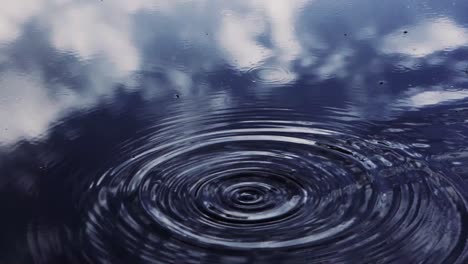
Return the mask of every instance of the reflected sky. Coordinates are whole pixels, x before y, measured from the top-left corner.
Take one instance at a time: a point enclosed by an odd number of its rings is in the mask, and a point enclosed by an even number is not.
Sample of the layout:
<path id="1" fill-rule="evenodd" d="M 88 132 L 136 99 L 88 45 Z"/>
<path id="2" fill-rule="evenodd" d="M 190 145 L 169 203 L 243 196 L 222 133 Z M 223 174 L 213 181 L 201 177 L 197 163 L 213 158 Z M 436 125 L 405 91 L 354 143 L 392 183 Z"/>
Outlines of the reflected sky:
<path id="1" fill-rule="evenodd" d="M 250 153 L 262 162 L 265 157 L 280 162 L 311 154 L 328 171 L 344 177 L 360 171 L 379 171 L 394 178 L 404 194 L 407 181 L 424 191 L 406 194 L 423 197 L 428 213 L 439 205 L 429 203 L 439 200 L 448 204 L 447 214 L 433 213 L 434 220 L 453 215 L 447 229 L 439 228 L 442 243 L 427 244 L 425 254 L 436 247 L 454 258 L 467 259 L 466 240 L 459 234 L 466 235 L 466 227 L 457 224 L 464 221 L 467 194 L 453 194 L 467 184 L 468 130 L 468 1 L 412 0 L 382 1 L 268 0 L 173 0 L 19 0 L 3 2 L 0 11 L 0 171 L 7 176 L 0 177 L 0 211 L 6 215 L 0 221 L 0 262 L 13 259 L 19 263 L 75 263 L 63 260 L 65 255 L 81 255 L 66 251 L 81 249 L 77 236 L 85 222 L 93 226 L 93 211 L 85 215 L 81 202 L 90 192 L 89 185 L 115 164 L 139 165 L 138 155 L 151 161 L 155 143 L 167 148 L 182 169 L 186 164 L 198 166 L 197 157 L 230 163 L 235 155 L 222 156 L 229 150 L 248 162 Z M 403 172 L 432 176 L 445 200 L 425 195 L 425 187 L 409 180 Z M 197 141 L 220 143 L 219 156 L 211 155 L 210 145 L 202 145 L 203 152 L 197 152 Z M 261 141 L 269 136 L 282 144 L 280 151 L 269 153 L 271 146 Z M 317 145 L 309 137 L 331 148 L 310 154 L 310 147 Z M 291 146 L 303 142 L 311 146 L 286 155 Z M 242 140 L 259 140 L 259 152 Z M 407 251 L 401 250 L 402 259 L 416 255 L 409 246 Z M 432 230 L 435 222 L 431 219 L 418 231 Z M 246 256 L 217 254 L 203 251 L 225 259 Z M 310 243 L 313 235 L 289 243 Z M 182 151 L 183 156 L 177 150 L 185 144 L 195 148 Z M 390 188 L 378 186 L 378 190 L 385 196 Z M 107 238 L 89 236 L 99 244 Z M 450 251 L 454 241 L 465 244 Z M 249 263 L 250 259 L 241 259 L 238 263 Z M 339 156 L 340 166 L 332 163 Z M 15 201 L 14 207 L 3 201 Z M 379 203 L 389 203 L 384 197 Z"/>
<path id="2" fill-rule="evenodd" d="M 140 90 L 150 97 L 173 93 L 187 97 L 213 93 L 224 89 L 228 98 L 234 93 L 250 93 L 262 98 L 276 96 L 274 89 L 290 89 L 292 97 L 313 92 L 313 98 L 331 92 L 336 99 L 323 104 L 351 111 L 358 118 L 386 118 L 398 111 L 466 98 L 467 72 L 468 21 L 461 10 L 468 7 L 465 1 L 453 1 L 445 4 L 435 1 L 395 1 L 376 4 L 370 1 L 320 1 L 316 0 L 242 1 L 180 1 L 118 0 L 114 1 L 20 0 L 3 4 L 0 13 L 0 90 L 2 131 L 0 138 L 1 142 L 11 144 L 22 138 L 32 138 L 45 135 L 48 128 L 75 109 L 88 110 L 107 97 L 112 97 L 117 89 Z M 241 87 L 229 82 L 233 78 L 251 80 Z M 228 80 L 222 85 L 213 80 L 216 75 Z"/>

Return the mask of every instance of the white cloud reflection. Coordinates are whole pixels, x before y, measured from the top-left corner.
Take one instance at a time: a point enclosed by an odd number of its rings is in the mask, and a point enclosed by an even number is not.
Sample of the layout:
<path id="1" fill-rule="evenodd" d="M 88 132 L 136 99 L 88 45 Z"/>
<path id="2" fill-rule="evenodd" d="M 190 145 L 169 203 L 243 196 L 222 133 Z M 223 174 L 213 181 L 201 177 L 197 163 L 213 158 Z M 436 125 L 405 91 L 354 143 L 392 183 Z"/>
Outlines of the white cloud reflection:
<path id="1" fill-rule="evenodd" d="M 256 40 L 263 31 L 264 25 L 254 24 L 249 20 L 237 15 L 229 14 L 222 19 L 221 26 L 219 30 L 217 38 L 220 46 L 224 51 L 229 63 L 240 70 L 247 70 L 263 63 L 266 59 L 272 55 L 272 51 L 262 45 Z"/>
<path id="2" fill-rule="evenodd" d="M 140 55 L 131 38 L 131 26 L 127 14 L 118 14 L 122 12 L 115 12 L 120 18 L 112 16 L 107 16 L 100 8 L 95 5 L 80 5 L 76 4 L 66 8 L 60 12 L 57 12 L 50 21 L 51 39 L 52 43 L 57 49 L 74 53 L 86 61 L 100 55 L 103 59 L 108 60 L 118 75 L 124 75 L 138 69 L 140 64 Z"/>
<path id="3" fill-rule="evenodd" d="M 381 46 L 381 51 L 385 53 L 398 53 L 415 57 L 423 57 L 439 51 L 448 50 L 452 50 L 459 47 L 468 45 L 468 31 L 463 27 L 457 24 L 453 21 L 447 18 L 439 18 L 437 19 L 424 21 L 412 26 L 401 28 L 384 37 Z M 403 33 L 407 30 L 407 34 Z"/>
<path id="4" fill-rule="evenodd" d="M 0 10 L 0 44 L 10 42 L 14 40 L 21 34 L 22 28 L 27 21 L 33 16 L 38 14 L 41 9 L 41 5 L 43 4 L 41 0 L 19 0 L 17 1 L 3 1 Z"/>
<path id="5" fill-rule="evenodd" d="M 290 63 L 299 57 L 303 50 L 295 30 L 297 21 L 301 14 L 300 10 L 304 7 L 306 3 L 312 1 L 300 0 L 276 0 L 274 1 L 264 0 L 253 2 L 266 9 L 265 10 L 271 30 L 271 37 L 274 49 L 276 52 L 277 60 L 281 63 Z"/>
<path id="6" fill-rule="evenodd" d="M 468 98 L 468 90 L 434 90 L 432 91 L 422 91 L 415 93 L 407 98 L 404 98 L 398 101 L 396 105 L 399 106 L 407 106 L 411 108 L 418 108 L 435 105 L 446 103 L 453 101 L 460 100 Z"/>
<path id="7" fill-rule="evenodd" d="M 336 77 L 344 78 L 348 76 L 349 64 L 350 59 L 353 55 L 353 50 L 349 48 L 340 48 L 335 52 L 331 54 L 325 59 L 324 63 L 318 66 L 317 71 L 318 76 L 320 80 L 323 80 Z"/>
<path id="8" fill-rule="evenodd" d="M 260 81 L 278 81 L 281 85 L 294 82 L 297 77 L 295 67 L 309 68 L 319 81 L 335 78 L 351 80 L 355 90 L 365 85 L 365 76 L 382 74 L 383 66 L 376 60 L 370 60 L 367 67 L 353 68 L 353 62 L 358 54 L 351 43 L 328 43 L 322 40 L 329 37 L 313 33 L 319 26 L 313 25 L 304 32 L 298 32 L 297 23 L 308 4 L 319 2 L 311 0 L 273 0 L 227 1 L 220 5 L 221 13 L 208 8 L 218 2 L 205 0 L 194 1 L 184 0 L 173 1 L 159 0 L 85 0 L 81 1 L 65 0 L 20 0 L 4 2 L 0 11 L 0 47 L 12 45 L 21 36 L 25 24 L 32 20 L 49 39 L 51 47 L 62 53 L 72 54 L 78 61 L 92 69 L 88 72 L 78 72 L 89 86 L 85 93 L 78 93 L 64 86 L 50 85 L 38 70 L 24 74 L 19 69 L 0 73 L 0 92 L 1 104 L 0 119 L 5 130 L 0 132 L 0 142 L 14 142 L 18 139 L 36 137 L 47 131 L 48 126 L 69 111 L 73 109 L 93 106 L 102 97 L 114 94 L 115 83 L 126 83 L 132 81 L 132 74 L 140 70 L 151 70 L 153 66 L 144 64 L 149 60 L 156 65 L 164 59 L 158 57 L 147 59 L 142 48 L 149 43 L 158 51 L 163 51 L 158 38 L 167 39 L 167 35 L 159 36 L 162 26 L 158 24 L 145 25 L 146 36 L 138 36 L 137 16 L 143 13 L 155 13 L 164 20 L 172 21 L 171 27 L 164 32 L 174 37 L 202 43 L 197 49 L 189 45 L 198 61 L 188 65 L 164 65 L 162 75 L 166 77 L 172 88 L 183 95 L 206 92 L 211 89 L 209 85 L 199 85 L 196 90 L 194 76 L 225 63 L 240 72 L 255 71 Z M 377 49 L 386 54 L 398 54 L 407 55 L 408 61 L 400 61 L 407 67 L 416 67 L 419 59 L 438 51 L 454 49 L 468 44 L 468 34 L 466 29 L 446 17 L 421 22 L 412 26 L 398 29 L 384 37 L 381 42 L 375 41 L 375 35 L 380 31 L 378 26 L 363 26 L 356 35 L 357 39 L 374 43 Z M 380 98 L 391 107 L 422 107 L 468 97 L 468 91 L 420 91 L 406 94 L 404 98 Z M 362 98 L 366 98 L 365 105 L 370 107 L 377 97 L 362 88 Z M 229 94 L 224 94 L 211 103 L 218 106 L 229 101 Z M 190 10 L 190 17 L 180 16 L 180 6 Z M 443 58 L 435 57 L 429 62 L 435 65 L 444 64 Z M 0 63 L 9 63 L 8 55 L 0 52 Z M 220 51 L 221 58 L 212 55 L 213 50 Z M 465 64 L 456 66 L 464 71 Z M 140 38 L 151 39 L 147 44 Z M 157 89 L 155 82 L 151 84 L 153 90 Z M 210 37 L 205 37 L 206 30 L 210 32 Z M 402 34 L 405 29 L 409 34 Z"/>
<path id="9" fill-rule="evenodd" d="M 0 127 L 0 144 L 10 144 L 22 139 L 34 138 L 43 135 L 52 123 L 58 120 L 71 110 L 91 107 L 105 96 L 113 94 L 115 83 L 130 82 L 132 73 L 140 69 L 142 63 L 140 51 L 134 38 L 133 15 L 141 11 L 157 10 L 162 13 L 170 12 L 176 2 L 157 0 L 132 0 L 99 1 L 87 0 L 82 1 L 62 0 L 19 0 L 4 2 L 0 11 L 0 49 L 11 47 L 21 35 L 25 25 L 31 21 L 50 38 L 51 46 L 61 52 L 71 54 L 85 65 L 89 65 L 91 70 L 77 73 L 89 87 L 78 93 L 66 86 L 48 83 L 43 77 L 41 69 L 30 69 L 27 73 L 10 64 L 8 71 L 0 72 L 0 119 L 2 123 Z M 0 63 L 11 63 L 9 55 L 0 51 Z M 176 85 L 181 85 L 180 73 L 174 80 Z M 180 88 L 187 89 L 185 81 Z"/>
<path id="10" fill-rule="evenodd" d="M 247 71 L 250 69 L 256 69 L 264 67 L 277 68 L 281 68 L 286 71 L 291 72 L 292 63 L 299 58 L 303 52 L 303 48 L 295 30 L 298 17 L 300 17 L 300 11 L 308 1 L 304 0 L 278 0 L 272 1 L 260 0 L 245 2 L 241 0 L 242 6 L 233 5 L 223 18 L 218 34 L 219 47 L 227 56 L 229 63 L 240 71 Z M 270 43 L 268 46 L 259 42 L 261 37 L 268 38 Z M 292 77 L 288 82 L 295 80 Z"/>
<path id="11" fill-rule="evenodd" d="M 24 75 L 18 72 L 11 71 L 0 74 L 0 118 L 1 122 L 0 131 L 0 143 L 11 143 L 23 138 L 27 139 L 39 136 L 47 130 L 50 123 L 57 119 L 66 110 L 76 105 L 78 101 L 77 96 L 73 91 L 63 87 L 55 87 L 61 91 L 56 100 L 48 92 L 50 87 L 43 80 L 39 75 L 35 74 Z"/>

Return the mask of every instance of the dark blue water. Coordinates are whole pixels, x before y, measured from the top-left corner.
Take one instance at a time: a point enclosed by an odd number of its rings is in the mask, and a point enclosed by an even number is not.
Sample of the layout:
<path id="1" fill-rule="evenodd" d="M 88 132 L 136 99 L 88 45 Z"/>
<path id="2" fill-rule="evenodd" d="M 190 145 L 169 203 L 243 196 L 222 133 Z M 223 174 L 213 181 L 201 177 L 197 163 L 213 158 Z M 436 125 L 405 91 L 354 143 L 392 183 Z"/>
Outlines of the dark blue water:
<path id="1" fill-rule="evenodd" d="M 153 0 L 23 0 L 2 2 L 0 10 L 0 264 L 171 263 L 331 263 L 430 263 L 468 263 L 468 1 L 404 0 L 390 1 L 254 0 L 250 1 L 180 0 L 175 1 Z"/>

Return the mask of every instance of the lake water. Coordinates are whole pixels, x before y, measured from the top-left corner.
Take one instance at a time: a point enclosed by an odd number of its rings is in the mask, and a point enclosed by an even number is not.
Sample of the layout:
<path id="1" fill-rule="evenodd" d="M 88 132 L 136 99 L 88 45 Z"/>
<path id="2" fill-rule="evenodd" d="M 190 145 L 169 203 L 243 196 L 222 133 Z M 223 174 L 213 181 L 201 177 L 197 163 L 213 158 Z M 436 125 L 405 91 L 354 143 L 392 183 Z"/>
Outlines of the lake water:
<path id="1" fill-rule="evenodd" d="M 284 263 L 303 264 L 376 263 L 468 263 L 468 15 L 468 1 L 412 0 L 380 1 L 308 0 L 132 0 L 20 0 L 1 3 L 0 15 L 0 264 L 160 263 Z"/>

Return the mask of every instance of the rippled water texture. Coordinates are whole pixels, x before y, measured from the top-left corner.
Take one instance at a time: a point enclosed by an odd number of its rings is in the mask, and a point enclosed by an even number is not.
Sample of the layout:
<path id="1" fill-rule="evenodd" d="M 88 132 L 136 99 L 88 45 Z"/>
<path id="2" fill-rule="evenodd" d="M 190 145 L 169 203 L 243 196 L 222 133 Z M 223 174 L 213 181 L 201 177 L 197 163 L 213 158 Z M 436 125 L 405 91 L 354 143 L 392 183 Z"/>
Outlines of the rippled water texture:
<path id="1" fill-rule="evenodd" d="M 0 264 L 201 263 L 379 264 L 395 263 L 468 264 L 468 26 L 466 1 L 322 1 L 318 0 L 192 1 L 116 1 L 21 0 L 1 5 L 0 9 Z"/>
<path id="2" fill-rule="evenodd" d="M 431 167 L 413 147 L 397 142 L 355 135 L 352 131 L 339 131 L 323 128 L 323 124 L 308 121 L 306 117 L 287 110 L 247 108 L 241 111 L 230 109 L 199 118 L 185 119 L 181 128 L 176 115 L 147 131 L 147 138 L 141 147 L 132 142 L 136 153 L 105 173 L 91 184 L 85 199 L 82 240 L 92 251 L 87 252 L 89 258 L 112 259 L 115 244 L 130 255 L 147 260 L 171 262 L 181 251 L 195 263 L 202 261 L 223 262 L 270 262 L 276 259 L 293 262 L 318 263 L 366 262 L 425 261 L 452 262 L 459 258 L 465 246 L 466 231 L 462 224 L 466 217 L 465 203 L 450 176 Z M 180 129 L 188 132 L 179 135 Z"/>

